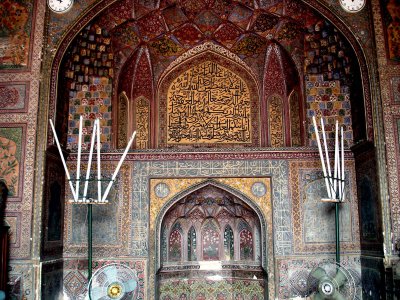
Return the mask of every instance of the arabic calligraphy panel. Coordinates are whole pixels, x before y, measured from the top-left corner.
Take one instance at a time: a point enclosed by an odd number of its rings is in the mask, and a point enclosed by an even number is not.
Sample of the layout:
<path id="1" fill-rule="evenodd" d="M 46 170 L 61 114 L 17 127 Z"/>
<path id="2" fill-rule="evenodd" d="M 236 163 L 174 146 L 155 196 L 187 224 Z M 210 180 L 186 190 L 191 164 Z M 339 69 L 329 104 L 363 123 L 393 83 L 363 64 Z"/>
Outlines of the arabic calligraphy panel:
<path id="1" fill-rule="evenodd" d="M 136 129 L 137 133 L 136 138 L 136 149 L 145 149 L 149 148 L 150 132 L 149 126 L 150 124 L 150 104 L 148 100 L 142 97 L 137 100 L 136 105 L 136 110 L 135 114 L 136 122 Z"/>
<path id="2" fill-rule="evenodd" d="M 235 144 L 242 143 L 251 143 L 251 105 L 249 89 L 245 81 L 239 75 L 215 62 L 206 61 L 192 67 L 175 78 L 169 86 L 167 97 L 167 144 L 223 143 Z"/>

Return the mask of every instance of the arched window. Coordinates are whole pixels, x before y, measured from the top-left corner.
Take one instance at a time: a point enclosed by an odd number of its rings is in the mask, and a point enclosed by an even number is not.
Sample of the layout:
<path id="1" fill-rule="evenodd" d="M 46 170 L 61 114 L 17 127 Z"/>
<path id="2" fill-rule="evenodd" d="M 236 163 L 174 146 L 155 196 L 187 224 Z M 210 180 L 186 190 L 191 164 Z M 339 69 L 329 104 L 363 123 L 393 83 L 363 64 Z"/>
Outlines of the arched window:
<path id="1" fill-rule="evenodd" d="M 196 237 L 196 232 L 194 227 L 192 226 L 189 230 L 188 235 L 187 254 L 187 260 L 190 261 L 195 261 L 197 260 L 196 249 L 197 244 Z"/>
<path id="2" fill-rule="evenodd" d="M 224 260 L 233 260 L 234 258 L 234 236 L 232 228 L 228 225 L 225 227 L 224 234 Z"/>
<path id="3" fill-rule="evenodd" d="M 175 224 L 172 229 L 169 238 L 169 243 L 168 245 L 169 249 L 168 254 L 169 252 L 169 261 L 173 261 L 176 262 L 181 261 L 182 257 L 182 229 L 180 223 L 175 223 Z"/>
<path id="4" fill-rule="evenodd" d="M 205 222 L 202 229 L 202 238 L 203 260 L 219 260 L 219 249 L 220 239 L 219 230 L 217 225 L 214 219 L 209 219 L 205 221 Z"/>
<path id="5" fill-rule="evenodd" d="M 240 199 L 226 191 L 214 186 L 208 185 L 186 196 L 174 204 L 166 214 L 161 225 L 160 239 L 160 256 L 163 266 L 170 264 L 174 265 L 178 262 L 183 264 L 190 262 L 219 260 L 227 262 L 237 260 L 260 262 L 260 250 L 255 247 L 261 247 L 260 236 L 260 224 L 254 211 Z"/>

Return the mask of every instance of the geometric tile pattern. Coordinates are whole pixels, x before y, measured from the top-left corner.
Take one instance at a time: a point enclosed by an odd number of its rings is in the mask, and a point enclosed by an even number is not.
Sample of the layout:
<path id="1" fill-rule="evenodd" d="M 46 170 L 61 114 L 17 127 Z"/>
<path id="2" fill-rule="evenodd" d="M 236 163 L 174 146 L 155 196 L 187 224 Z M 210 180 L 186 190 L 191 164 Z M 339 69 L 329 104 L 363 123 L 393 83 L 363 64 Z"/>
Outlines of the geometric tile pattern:
<path id="1" fill-rule="evenodd" d="M 341 85 L 339 80 L 324 81 L 323 75 L 307 75 L 305 84 L 307 89 L 307 117 L 310 119 L 308 129 L 310 141 L 310 146 L 317 146 L 315 131 L 311 121 L 312 116 L 316 116 L 318 127 L 320 122 L 320 118 L 324 119 L 325 130 L 328 141 L 328 144 L 333 145 L 334 141 L 335 127 L 335 122 L 338 121 L 343 130 L 344 146 L 349 148 L 353 143 L 353 139 L 350 96 L 347 87 Z"/>
<path id="2" fill-rule="evenodd" d="M 87 261 L 71 259 L 73 260 L 68 259 L 64 261 L 64 277 L 63 281 L 64 289 L 64 296 L 68 299 L 83 299 L 87 292 Z M 110 264 L 121 264 L 128 267 L 136 272 L 138 282 L 137 299 L 140 300 L 147 300 L 146 284 L 147 276 L 146 265 L 146 261 L 140 260 L 93 260 L 92 276 L 99 269 Z"/>

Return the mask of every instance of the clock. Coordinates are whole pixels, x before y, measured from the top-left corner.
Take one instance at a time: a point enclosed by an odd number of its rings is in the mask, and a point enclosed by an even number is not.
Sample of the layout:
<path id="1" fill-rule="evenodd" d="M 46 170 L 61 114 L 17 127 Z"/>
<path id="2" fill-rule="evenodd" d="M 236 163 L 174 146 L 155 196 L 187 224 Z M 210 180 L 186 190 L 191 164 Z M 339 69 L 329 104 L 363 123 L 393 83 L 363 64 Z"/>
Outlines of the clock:
<path id="1" fill-rule="evenodd" d="M 350 13 L 355 13 L 360 11 L 364 8 L 366 1 L 367 0 L 339 0 L 341 7 L 346 11 Z"/>
<path id="2" fill-rule="evenodd" d="M 73 5 L 73 0 L 48 0 L 48 5 L 51 10 L 56 13 L 63 13 L 69 10 Z"/>

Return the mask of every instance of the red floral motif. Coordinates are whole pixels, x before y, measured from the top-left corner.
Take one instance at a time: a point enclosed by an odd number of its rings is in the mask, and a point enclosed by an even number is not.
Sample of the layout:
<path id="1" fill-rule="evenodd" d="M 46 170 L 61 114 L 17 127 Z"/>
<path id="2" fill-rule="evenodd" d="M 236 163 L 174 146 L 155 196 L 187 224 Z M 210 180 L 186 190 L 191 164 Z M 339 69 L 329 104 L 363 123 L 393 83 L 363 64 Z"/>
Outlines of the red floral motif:
<path id="1" fill-rule="evenodd" d="M 0 108 L 12 107 L 13 106 L 18 102 L 20 96 L 18 90 L 12 87 L 8 87 L 2 86 L 4 87 L 0 87 Z"/>
<path id="2" fill-rule="evenodd" d="M 234 44 L 240 35 L 241 34 L 241 30 L 232 24 L 226 23 L 227 24 L 223 24 L 215 33 L 214 36 L 216 40 L 229 48 Z"/>
<path id="3" fill-rule="evenodd" d="M 242 5 L 237 5 L 233 10 L 228 19 L 230 21 L 243 28 L 244 29 L 246 29 L 251 16 L 252 16 L 253 11 L 250 9 Z"/>
<path id="4" fill-rule="evenodd" d="M 202 12 L 198 15 L 197 16 L 194 21 L 199 27 L 202 31 L 206 33 L 206 32 L 210 33 L 216 30 L 221 23 L 221 20 L 211 11 L 207 10 Z"/>
<path id="5" fill-rule="evenodd" d="M 167 24 L 170 30 L 174 29 L 188 20 L 186 16 L 180 8 L 176 6 L 172 6 L 165 9 L 162 13 Z"/>
<path id="6" fill-rule="evenodd" d="M 192 46 L 200 42 L 202 38 L 202 34 L 194 25 L 190 24 L 185 24 L 184 26 L 177 30 L 173 33 L 181 44 L 185 46 Z"/>
<path id="7" fill-rule="evenodd" d="M 140 33 L 141 34 L 143 39 L 148 40 L 149 40 L 165 32 L 166 29 L 163 22 L 161 17 L 157 14 L 152 14 L 154 15 L 147 15 L 139 20 L 137 23 Z"/>
<path id="8" fill-rule="evenodd" d="M 140 96 L 144 96 L 148 99 L 152 99 L 153 92 L 152 91 L 152 75 L 150 65 L 146 55 L 144 51 L 139 59 L 133 80 L 133 84 L 132 99 L 135 99 Z"/>

